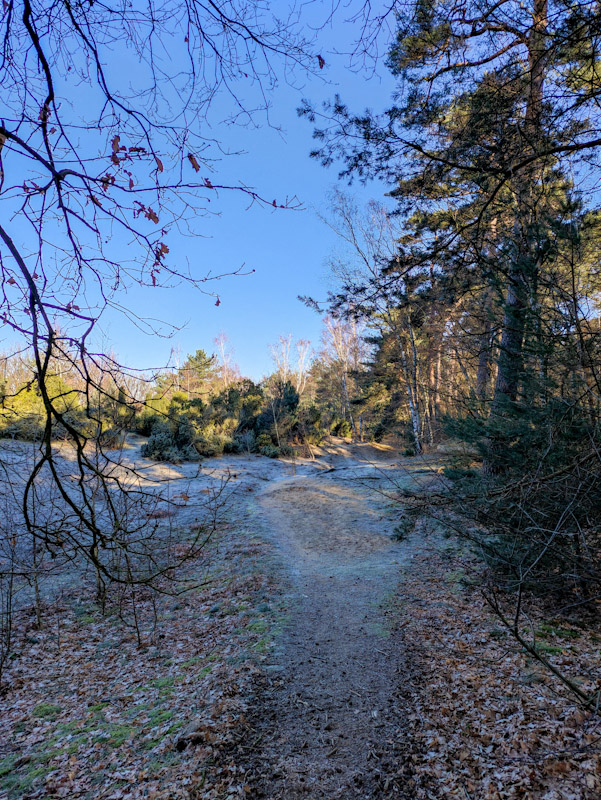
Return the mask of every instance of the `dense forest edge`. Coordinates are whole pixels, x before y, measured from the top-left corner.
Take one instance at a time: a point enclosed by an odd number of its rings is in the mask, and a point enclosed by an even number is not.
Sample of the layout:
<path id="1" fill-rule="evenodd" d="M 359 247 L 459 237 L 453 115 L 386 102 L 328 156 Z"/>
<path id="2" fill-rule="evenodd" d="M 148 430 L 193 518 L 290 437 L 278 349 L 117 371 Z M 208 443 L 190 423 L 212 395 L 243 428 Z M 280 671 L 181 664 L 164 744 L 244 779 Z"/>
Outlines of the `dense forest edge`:
<path id="1" fill-rule="evenodd" d="M 55 361 L 50 367 L 47 383 L 50 402 L 57 412 L 50 423 L 50 434 L 55 441 L 68 440 L 75 435 L 102 449 L 118 448 L 128 433 L 135 433 L 148 438 L 141 455 L 155 460 L 178 463 L 229 453 L 258 453 L 271 457 L 308 453 L 328 435 L 379 441 L 386 433 L 386 423 L 368 411 L 368 404 L 358 392 L 362 356 L 367 350 L 356 325 L 330 319 L 326 320 L 322 350 L 316 356 L 308 340 L 292 343 L 292 336 L 283 336 L 271 349 L 275 365 L 273 373 L 259 383 L 243 377 L 228 352 L 221 348 L 221 357 L 201 349 L 186 357 L 182 364 L 151 374 L 133 375 L 117 369 L 114 359 L 101 359 L 93 393 L 78 376 L 69 359 Z M 35 381 L 35 362 L 21 355 L 3 358 L 4 377 L 1 383 L 0 436 L 11 440 L 42 441 L 46 432 L 47 410 Z"/>

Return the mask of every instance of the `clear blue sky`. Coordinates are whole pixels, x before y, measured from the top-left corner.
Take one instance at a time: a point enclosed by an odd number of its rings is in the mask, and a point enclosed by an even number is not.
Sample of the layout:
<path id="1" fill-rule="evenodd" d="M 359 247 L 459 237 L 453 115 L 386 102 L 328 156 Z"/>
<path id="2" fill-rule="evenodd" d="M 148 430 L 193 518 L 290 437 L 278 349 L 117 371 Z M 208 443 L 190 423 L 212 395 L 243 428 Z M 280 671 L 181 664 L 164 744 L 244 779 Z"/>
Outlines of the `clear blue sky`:
<path id="1" fill-rule="evenodd" d="M 171 255 L 181 263 L 188 261 L 198 273 L 232 271 L 244 265 L 256 272 L 245 277 L 228 277 L 210 286 L 220 294 L 221 304 L 216 308 L 214 300 L 192 291 L 186 286 L 162 291 L 134 289 L 122 300 L 142 316 L 158 318 L 184 328 L 168 339 L 144 335 L 116 314 L 106 314 L 101 323 L 103 334 L 123 362 L 136 367 L 155 366 L 167 363 L 172 347 L 179 348 L 182 358 L 199 348 L 213 352 L 213 339 L 223 330 L 228 336 L 242 374 L 258 379 L 272 370 L 268 348 L 281 334 L 310 340 L 318 347 L 321 324 L 320 317 L 297 300 L 299 294 L 323 298 L 328 291 L 327 258 L 339 246 L 334 235 L 318 218 L 315 211 L 327 212 L 327 195 L 338 179 L 336 166 L 327 170 L 308 157 L 313 145 L 311 123 L 297 117 L 296 110 L 304 96 L 317 104 L 339 92 L 352 109 L 359 111 L 368 106 L 380 110 L 388 106 L 394 82 L 382 67 L 381 76 L 369 78 L 349 71 L 347 57 L 334 55 L 331 50 L 347 48 L 352 31 L 343 25 L 322 33 L 322 51 L 327 67 L 315 77 L 303 78 L 305 84 L 297 89 L 283 83 L 271 96 L 273 123 L 282 127 L 283 133 L 263 125 L 259 130 L 215 123 L 211 134 L 246 155 L 227 157 L 219 167 L 219 180 L 242 181 L 270 199 L 281 201 L 296 194 L 304 208 L 299 211 L 250 207 L 244 196 L 223 192 L 213 205 L 221 215 L 203 219 L 198 226 L 199 237 L 170 237 Z M 376 184 L 364 188 L 356 184 L 352 190 L 359 198 L 382 197 L 384 186 Z M 227 116 L 228 106 L 224 104 L 213 109 L 213 119 Z"/>

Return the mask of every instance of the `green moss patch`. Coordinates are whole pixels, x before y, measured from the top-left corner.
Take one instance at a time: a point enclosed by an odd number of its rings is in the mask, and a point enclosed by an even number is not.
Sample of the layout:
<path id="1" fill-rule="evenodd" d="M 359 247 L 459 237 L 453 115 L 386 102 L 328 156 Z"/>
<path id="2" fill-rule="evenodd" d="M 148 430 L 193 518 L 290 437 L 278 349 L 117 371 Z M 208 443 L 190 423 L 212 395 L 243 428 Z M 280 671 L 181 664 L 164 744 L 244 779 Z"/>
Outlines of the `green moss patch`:
<path id="1" fill-rule="evenodd" d="M 57 705 L 49 703 L 40 703 L 34 707 L 32 712 L 33 716 L 43 719 L 54 720 L 60 713 L 62 709 Z"/>

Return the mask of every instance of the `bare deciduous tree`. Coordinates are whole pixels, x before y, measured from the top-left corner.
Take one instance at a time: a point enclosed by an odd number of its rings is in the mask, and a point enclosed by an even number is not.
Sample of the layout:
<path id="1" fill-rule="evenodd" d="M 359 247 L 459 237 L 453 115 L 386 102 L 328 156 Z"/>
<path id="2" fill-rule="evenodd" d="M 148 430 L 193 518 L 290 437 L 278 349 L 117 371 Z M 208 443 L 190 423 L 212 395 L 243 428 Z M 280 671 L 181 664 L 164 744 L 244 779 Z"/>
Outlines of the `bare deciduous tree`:
<path id="1" fill-rule="evenodd" d="M 296 353 L 295 384 L 295 388 L 301 398 L 305 390 L 309 373 L 311 352 L 311 342 L 308 340 L 300 339 L 295 343 Z"/>
<path id="2" fill-rule="evenodd" d="M 271 10 L 268 3 L 152 0 L 149 4 L 36 3 L 31 0 L 8 0 L 1 13 L 0 82 L 3 88 L 0 130 L 0 313 L 5 331 L 25 344 L 31 377 L 23 390 L 34 392 L 44 412 L 38 441 L 20 464 L 24 480 L 3 484 L 20 515 L 18 522 L 39 547 L 93 564 L 100 582 L 150 583 L 173 572 L 168 547 L 160 547 L 162 534 L 151 519 L 162 495 L 102 443 L 103 407 L 136 408 L 136 374 L 102 350 L 98 325 L 106 313 L 122 313 L 141 329 L 156 334 L 151 321 L 137 316 L 124 305 L 123 291 L 134 285 L 154 290 L 184 283 L 217 304 L 221 301 L 209 283 L 221 277 L 217 270 L 193 270 L 172 260 L 170 236 L 197 235 L 221 192 L 236 191 L 253 203 L 264 203 L 261 196 L 243 183 L 220 182 L 215 163 L 224 154 L 209 125 L 227 114 L 230 122 L 252 123 L 260 109 L 268 110 L 267 92 L 295 68 L 319 68 L 300 29 L 296 8 Z M 14 470 L 14 452 L 2 452 L 0 467 Z M 289 208 L 295 201 L 269 199 L 266 204 Z M 222 98 L 220 116 L 211 119 L 215 99 Z M 58 430 L 65 442 L 59 450 L 53 443 Z"/>

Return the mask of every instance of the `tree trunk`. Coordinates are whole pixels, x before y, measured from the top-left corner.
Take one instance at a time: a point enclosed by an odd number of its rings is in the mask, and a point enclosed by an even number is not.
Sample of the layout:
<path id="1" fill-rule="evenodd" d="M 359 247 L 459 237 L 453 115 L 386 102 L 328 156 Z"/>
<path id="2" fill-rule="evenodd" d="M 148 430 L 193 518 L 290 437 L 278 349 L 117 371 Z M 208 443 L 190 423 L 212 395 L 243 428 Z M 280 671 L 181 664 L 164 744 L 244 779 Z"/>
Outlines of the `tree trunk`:
<path id="1" fill-rule="evenodd" d="M 526 316 L 528 305 L 528 284 L 527 273 L 519 260 L 509 274 L 502 333 L 499 347 L 498 368 L 495 390 L 493 409 L 498 411 L 505 406 L 507 401 L 515 401 L 517 398 L 521 373 L 523 342 Z"/>
<path id="2" fill-rule="evenodd" d="M 535 220 L 537 201 L 534 190 L 538 182 L 535 167 L 527 167 L 515 176 L 516 216 L 514 228 L 517 251 L 508 275 L 504 316 L 493 405 L 493 412 L 507 411 L 507 401 L 513 402 L 517 399 L 522 369 L 524 334 L 531 288 L 534 284 L 538 266 L 536 255 L 532 252 L 531 227 Z M 527 40 L 528 51 L 530 86 L 525 116 L 524 133 L 524 152 L 536 151 L 541 135 L 541 121 L 546 63 L 547 15 L 547 0 L 534 0 L 532 15 L 534 22 Z"/>
<path id="3" fill-rule="evenodd" d="M 409 368 L 407 356 L 402 338 L 399 334 L 397 327 L 388 308 L 386 308 L 387 315 L 391 331 L 398 345 L 402 368 L 404 381 L 406 389 L 411 420 L 414 443 L 416 454 L 421 454 L 422 450 L 421 437 L 421 426 L 419 410 L 417 403 L 417 398 L 414 394 L 413 388 L 416 384 L 411 375 Z"/>
<path id="4" fill-rule="evenodd" d="M 476 392 L 478 400 L 484 406 L 489 397 L 491 377 L 492 346 L 493 334 L 492 299 L 492 293 L 490 289 L 486 292 L 484 303 L 484 317 L 483 330 L 479 339 L 478 360 L 476 383 Z"/>
<path id="5" fill-rule="evenodd" d="M 342 381 L 345 409 L 348 414 L 351 425 L 353 431 L 353 435 L 356 440 L 357 437 L 357 432 L 356 427 L 351 409 L 349 394 L 348 389 L 347 376 L 347 372 L 346 367 L 343 367 L 342 376 Z"/>
<path id="6" fill-rule="evenodd" d="M 399 337 L 397 335 L 397 340 L 399 344 L 401 360 L 409 407 L 412 425 L 412 429 L 416 454 L 421 454 L 422 450 L 421 439 L 421 427 L 419 410 L 417 404 L 416 398 L 414 397 L 412 387 L 413 383 L 410 374 L 405 350 Z"/>

